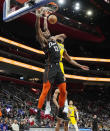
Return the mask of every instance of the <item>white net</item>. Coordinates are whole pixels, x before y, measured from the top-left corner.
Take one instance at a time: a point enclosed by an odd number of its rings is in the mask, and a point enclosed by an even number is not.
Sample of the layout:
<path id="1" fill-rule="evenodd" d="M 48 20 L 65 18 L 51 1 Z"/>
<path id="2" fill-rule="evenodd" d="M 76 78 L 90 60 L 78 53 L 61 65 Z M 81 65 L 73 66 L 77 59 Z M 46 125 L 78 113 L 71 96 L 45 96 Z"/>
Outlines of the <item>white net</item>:
<path id="1" fill-rule="evenodd" d="M 43 7 L 40 8 L 36 10 L 36 15 L 38 15 L 42 17 L 43 17 L 45 13 L 47 16 L 54 13 L 58 10 L 58 5 L 56 3 L 52 2 L 48 4 Z"/>

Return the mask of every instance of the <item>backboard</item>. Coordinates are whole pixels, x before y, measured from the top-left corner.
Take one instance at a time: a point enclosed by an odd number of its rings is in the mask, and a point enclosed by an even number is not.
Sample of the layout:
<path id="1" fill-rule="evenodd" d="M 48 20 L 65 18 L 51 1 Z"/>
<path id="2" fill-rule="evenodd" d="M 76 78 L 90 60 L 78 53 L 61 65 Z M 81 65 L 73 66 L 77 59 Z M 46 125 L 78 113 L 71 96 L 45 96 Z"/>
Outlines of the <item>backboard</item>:
<path id="1" fill-rule="evenodd" d="M 3 10 L 3 19 L 6 23 L 7 22 L 11 21 L 21 16 L 34 10 L 37 8 L 38 8 L 47 4 L 51 2 L 51 0 L 6 0 L 4 1 Z"/>

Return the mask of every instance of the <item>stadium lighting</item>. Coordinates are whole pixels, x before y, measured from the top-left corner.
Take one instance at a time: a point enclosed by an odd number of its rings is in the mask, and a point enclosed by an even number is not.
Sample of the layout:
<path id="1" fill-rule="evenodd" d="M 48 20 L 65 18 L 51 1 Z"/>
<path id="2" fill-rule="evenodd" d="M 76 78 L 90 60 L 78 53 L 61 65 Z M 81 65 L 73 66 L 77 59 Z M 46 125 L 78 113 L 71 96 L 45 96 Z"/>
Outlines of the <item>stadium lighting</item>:
<path id="1" fill-rule="evenodd" d="M 37 54 L 45 55 L 44 54 L 44 52 L 40 50 L 35 49 L 31 47 L 27 46 L 17 42 L 15 42 L 11 40 L 1 37 L 0 36 L 0 41 L 2 41 L 8 44 L 13 45 L 17 47 L 19 47 L 23 49 L 28 50 Z M 110 63 L 110 59 L 105 59 L 97 58 L 93 58 L 79 57 L 70 57 L 74 60 L 82 61 L 86 61 L 99 62 L 106 62 Z"/>
<path id="2" fill-rule="evenodd" d="M 10 59 L 2 57 L 0 57 L 0 62 L 2 62 L 10 64 L 17 66 L 18 66 L 29 69 L 34 70 L 40 72 L 42 72 L 43 74 L 44 70 L 45 69 L 38 67 L 34 66 L 24 63 Z M 106 78 L 94 77 L 88 77 L 75 75 L 65 74 L 66 79 L 67 78 L 80 80 L 89 81 L 99 81 L 106 82 L 110 82 L 110 78 Z"/>
<path id="3" fill-rule="evenodd" d="M 63 0 L 58 0 L 59 5 L 60 4 L 64 4 L 65 1 Z"/>
<path id="4" fill-rule="evenodd" d="M 80 10 L 80 3 L 76 3 L 74 7 L 75 10 Z"/>
<path id="5" fill-rule="evenodd" d="M 22 76 L 21 75 L 20 80 L 24 80 L 24 77 Z"/>
<path id="6" fill-rule="evenodd" d="M 73 9 L 78 10 L 81 8 L 79 6 L 74 6 L 76 7 Z"/>
<path id="7" fill-rule="evenodd" d="M 75 6 L 80 6 L 80 3 L 76 3 Z"/>
<path id="8" fill-rule="evenodd" d="M 85 13 L 89 16 L 90 16 L 94 13 L 90 10 L 89 10 Z"/>
<path id="9" fill-rule="evenodd" d="M 110 0 L 104 0 L 105 2 L 109 4 L 110 2 Z"/>

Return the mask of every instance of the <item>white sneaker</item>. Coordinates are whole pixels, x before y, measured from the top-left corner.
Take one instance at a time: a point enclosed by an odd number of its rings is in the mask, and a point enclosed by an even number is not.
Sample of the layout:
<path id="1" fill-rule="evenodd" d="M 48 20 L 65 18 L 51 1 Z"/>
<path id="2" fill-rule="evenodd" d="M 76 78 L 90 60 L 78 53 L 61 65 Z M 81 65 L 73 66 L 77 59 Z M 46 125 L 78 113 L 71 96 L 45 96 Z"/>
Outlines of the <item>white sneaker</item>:
<path id="1" fill-rule="evenodd" d="M 46 107 L 45 114 L 46 115 L 50 114 L 51 110 L 51 107 Z"/>

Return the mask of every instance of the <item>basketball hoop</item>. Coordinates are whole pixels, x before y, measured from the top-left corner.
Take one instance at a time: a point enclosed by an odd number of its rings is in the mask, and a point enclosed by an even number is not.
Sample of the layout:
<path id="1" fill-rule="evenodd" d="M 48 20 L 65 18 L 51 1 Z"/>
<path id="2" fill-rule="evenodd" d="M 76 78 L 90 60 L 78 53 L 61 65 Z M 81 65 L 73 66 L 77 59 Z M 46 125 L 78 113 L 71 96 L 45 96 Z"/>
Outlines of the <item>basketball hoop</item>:
<path id="1" fill-rule="evenodd" d="M 7 22 L 11 21 L 21 16 L 34 11 L 37 9 L 38 9 L 42 10 L 37 12 L 39 15 L 39 12 L 43 12 L 40 14 L 43 14 L 46 10 L 49 14 L 52 13 L 56 12 L 58 5 L 53 2 L 49 2 L 52 0 L 4 0 L 3 11 L 3 19 L 6 23 Z"/>
<path id="2" fill-rule="evenodd" d="M 23 3 L 28 2 L 28 0 L 15 0 L 21 4 L 25 4 Z"/>

